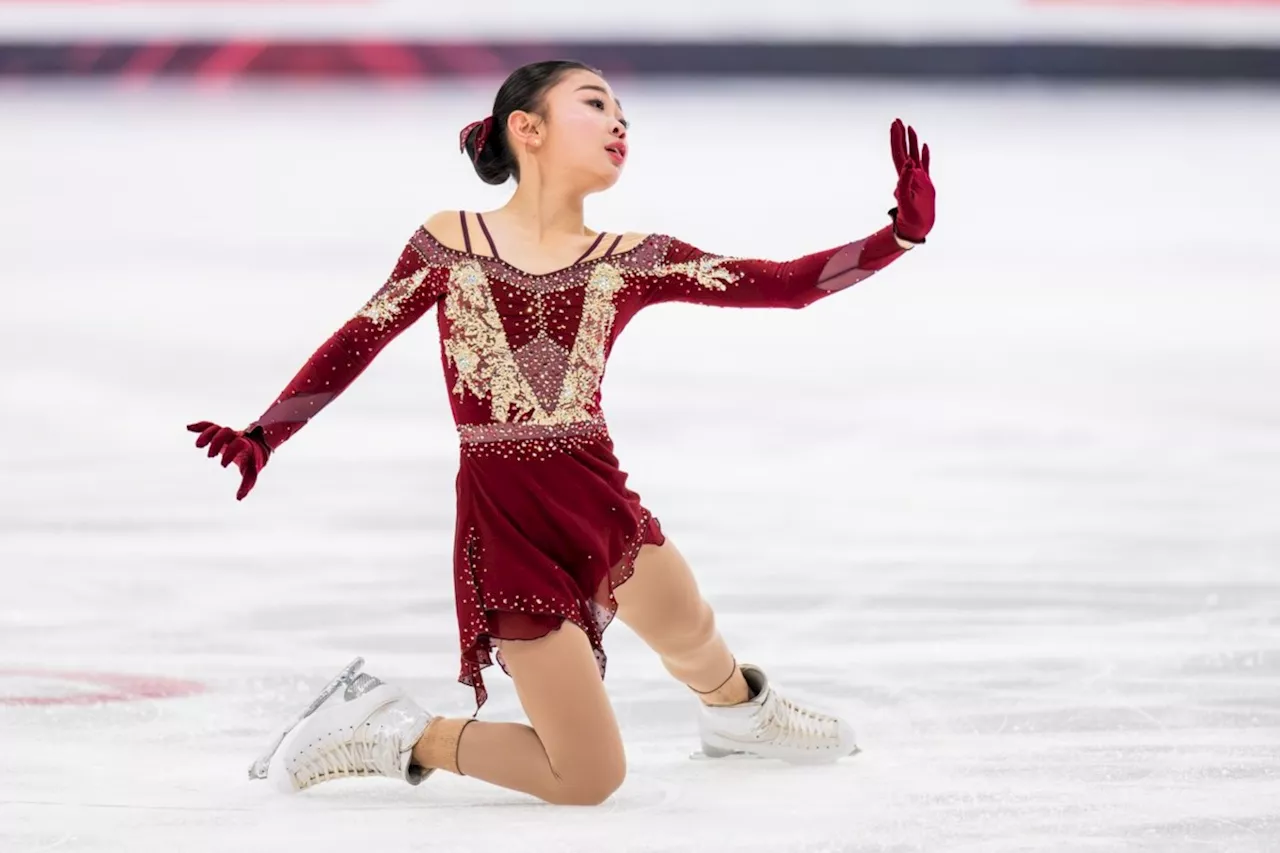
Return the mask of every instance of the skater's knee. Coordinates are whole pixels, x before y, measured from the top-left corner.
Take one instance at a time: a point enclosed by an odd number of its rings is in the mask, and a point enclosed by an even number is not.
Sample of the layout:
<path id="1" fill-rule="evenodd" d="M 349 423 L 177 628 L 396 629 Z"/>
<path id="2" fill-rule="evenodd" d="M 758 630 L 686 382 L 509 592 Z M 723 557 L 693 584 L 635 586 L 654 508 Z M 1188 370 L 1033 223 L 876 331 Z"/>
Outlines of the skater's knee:
<path id="1" fill-rule="evenodd" d="M 697 651 L 713 642 L 717 636 L 717 626 L 714 612 L 706 601 L 699 598 L 676 614 L 672 620 L 666 640 L 667 652 L 677 656 Z"/>
<path id="2" fill-rule="evenodd" d="M 556 799 L 558 804 L 592 806 L 602 804 L 621 787 L 626 775 L 625 755 L 620 748 L 615 751 L 609 750 L 593 755 L 587 760 L 562 765 L 556 768 L 556 775 L 560 783 Z"/>
<path id="3" fill-rule="evenodd" d="M 602 804 L 621 787 L 626 775 L 625 762 L 605 763 L 589 771 L 570 778 L 563 778 L 559 802 L 566 805 L 594 806 Z"/>

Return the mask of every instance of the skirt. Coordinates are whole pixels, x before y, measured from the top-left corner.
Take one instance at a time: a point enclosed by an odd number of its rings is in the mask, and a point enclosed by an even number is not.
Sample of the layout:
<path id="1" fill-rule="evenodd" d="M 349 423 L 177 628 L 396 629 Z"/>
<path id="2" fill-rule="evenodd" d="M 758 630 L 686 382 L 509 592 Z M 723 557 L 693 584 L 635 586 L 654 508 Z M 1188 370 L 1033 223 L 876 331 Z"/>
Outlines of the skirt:
<path id="1" fill-rule="evenodd" d="M 474 688 L 477 714 L 487 699 L 481 671 L 502 659 L 494 650 L 494 640 L 528 640 L 544 637 L 568 620 L 582 629 L 590 641 L 603 679 L 607 665 L 601 639 L 618 608 L 613 591 L 633 574 L 636 556 L 644 544 L 662 545 L 664 538 L 659 523 L 627 485 L 627 474 L 621 470 L 603 420 L 568 425 L 496 424 L 460 425 L 461 451 L 456 485 L 457 507 L 454 549 L 455 594 L 461 649 L 460 683 Z"/>

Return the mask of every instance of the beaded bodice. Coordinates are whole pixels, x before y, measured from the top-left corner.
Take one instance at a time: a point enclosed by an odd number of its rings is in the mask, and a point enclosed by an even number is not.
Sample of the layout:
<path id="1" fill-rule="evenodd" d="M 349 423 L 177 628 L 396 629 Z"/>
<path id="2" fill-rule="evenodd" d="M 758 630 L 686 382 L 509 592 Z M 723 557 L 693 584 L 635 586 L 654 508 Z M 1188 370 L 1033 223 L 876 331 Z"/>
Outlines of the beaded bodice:
<path id="1" fill-rule="evenodd" d="M 618 333 L 639 307 L 640 274 L 657 266 L 670 239 L 653 235 L 628 252 L 577 263 L 551 274 L 531 275 L 495 258 L 475 256 L 449 249 L 421 229 L 411 242 L 429 264 L 448 272 L 438 313 L 444 367 L 455 418 L 458 424 L 525 423 L 548 426 L 587 421 L 600 417 L 600 392 L 607 358 Z"/>

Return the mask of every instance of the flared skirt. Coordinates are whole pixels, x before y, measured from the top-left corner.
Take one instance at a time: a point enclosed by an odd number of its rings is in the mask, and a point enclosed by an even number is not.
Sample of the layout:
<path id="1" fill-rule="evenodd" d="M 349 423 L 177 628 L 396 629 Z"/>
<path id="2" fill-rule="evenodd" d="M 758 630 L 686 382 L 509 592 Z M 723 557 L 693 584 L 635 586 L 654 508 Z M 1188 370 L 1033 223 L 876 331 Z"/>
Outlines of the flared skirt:
<path id="1" fill-rule="evenodd" d="M 601 426 L 570 436 L 463 441 L 457 480 L 457 509 L 454 551 L 455 594 L 461 646 L 460 682 L 475 689 L 477 713 L 488 698 L 481 671 L 502 659 L 494 641 L 537 639 L 559 628 L 566 619 L 582 629 L 590 641 L 603 679 L 606 666 L 602 637 L 618 608 L 613 591 L 631 576 L 640 547 L 665 541 L 659 523 L 627 485 L 628 475 L 620 469 L 609 434 Z"/>

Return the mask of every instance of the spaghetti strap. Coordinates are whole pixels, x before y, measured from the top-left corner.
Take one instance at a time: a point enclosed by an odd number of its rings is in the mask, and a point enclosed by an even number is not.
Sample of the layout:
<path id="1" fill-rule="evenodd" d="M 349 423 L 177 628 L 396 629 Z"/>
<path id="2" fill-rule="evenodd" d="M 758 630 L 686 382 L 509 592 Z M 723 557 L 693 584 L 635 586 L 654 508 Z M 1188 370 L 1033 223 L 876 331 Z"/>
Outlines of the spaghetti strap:
<path id="1" fill-rule="evenodd" d="M 477 211 L 475 216 L 489 244 L 493 259 L 501 259 L 493 239 L 481 214 Z"/>
<path id="2" fill-rule="evenodd" d="M 619 234 L 605 253 L 605 257 L 611 256 L 623 239 L 623 234 Z"/>
<path id="3" fill-rule="evenodd" d="M 574 265 L 581 263 L 593 253 L 606 235 L 605 233 L 601 233 L 586 251 L 586 252 L 575 261 L 574 260 Z"/>
<path id="4" fill-rule="evenodd" d="M 459 211 L 461 223 L 462 235 L 464 240 L 465 250 L 467 254 L 472 254 L 472 249 L 468 226 L 465 211 Z"/>

